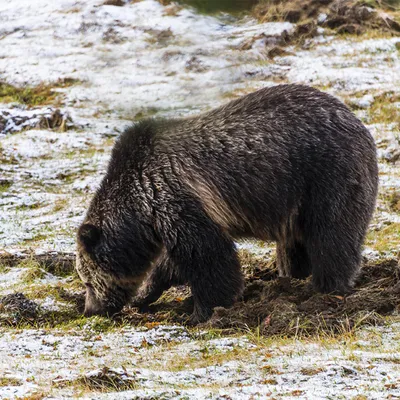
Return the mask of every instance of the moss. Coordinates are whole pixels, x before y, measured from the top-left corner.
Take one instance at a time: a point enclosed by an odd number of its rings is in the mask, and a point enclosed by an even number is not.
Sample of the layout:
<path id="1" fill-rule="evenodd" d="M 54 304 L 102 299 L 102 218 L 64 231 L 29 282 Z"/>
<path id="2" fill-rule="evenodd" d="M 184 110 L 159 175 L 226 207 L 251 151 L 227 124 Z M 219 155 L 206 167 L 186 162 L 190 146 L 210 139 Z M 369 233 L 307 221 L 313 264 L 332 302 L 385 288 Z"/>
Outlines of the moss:
<path id="1" fill-rule="evenodd" d="M 224 364 L 228 362 L 235 361 L 242 362 L 250 357 L 255 353 L 256 349 L 252 348 L 233 347 L 232 349 L 226 348 L 222 351 L 210 345 L 205 341 L 201 346 L 199 350 L 181 354 L 177 352 L 174 353 L 174 362 L 166 364 L 164 357 L 165 353 L 170 357 L 170 352 L 166 352 L 165 348 L 159 351 L 159 354 L 152 353 L 152 358 L 145 360 L 147 368 L 155 370 L 159 370 L 172 372 L 176 372 L 193 369 L 210 367 Z M 175 347 L 174 343 L 171 347 Z M 171 348 L 169 350 L 174 351 Z"/>
<path id="2" fill-rule="evenodd" d="M 113 329 L 119 329 L 120 325 L 116 323 L 116 322 L 109 318 L 102 317 L 96 316 L 89 318 L 83 317 L 82 314 L 77 314 L 79 315 L 75 318 L 58 325 L 58 327 L 68 330 L 77 328 L 82 329 L 86 328 L 90 333 L 104 333 L 112 330 Z"/>
<path id="3" fill-rule="evenodd" d="M 44 206 L 44 204 L 40 202 L 33 202 L 35 203 L 28 204 L 24 204 L 16 206 L 15 209 L 17 211 L 22 211 L 35 210 L 40 208 Z"/>
<path id="4" fill-rule="evenodd" d="M 21 240 L 20 243 L 28 243 L 33 244 L 31 243 L 42 241 L 48 239 L 48 237 L 47 235 L 38 233 L 39 234 L 34 235 L 33 237 L 27 238 Z"/>

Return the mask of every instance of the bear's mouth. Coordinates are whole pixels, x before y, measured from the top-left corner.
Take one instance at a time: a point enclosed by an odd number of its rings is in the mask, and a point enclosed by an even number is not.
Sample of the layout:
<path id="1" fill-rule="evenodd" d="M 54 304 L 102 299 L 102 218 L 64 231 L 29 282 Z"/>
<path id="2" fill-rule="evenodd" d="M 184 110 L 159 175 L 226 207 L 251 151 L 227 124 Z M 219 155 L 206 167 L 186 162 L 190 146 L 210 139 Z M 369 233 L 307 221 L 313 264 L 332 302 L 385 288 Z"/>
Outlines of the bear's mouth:
<path id="1" fill-rule="evenodd" d="M 114 285 L 112 288 L 108 288 L 107 292 L 104 297 L 99 299 L 96 295 L 96 291 L 91 283 L 85 283 L 86 289 L 84 316 L 88 317 L 96 315 L 101 316 L 111 317 L 121 311 L 125 304 L 127 304 L 137 290 L 139 285 L 134 283 L 131 281 L 129 286 Z"/>

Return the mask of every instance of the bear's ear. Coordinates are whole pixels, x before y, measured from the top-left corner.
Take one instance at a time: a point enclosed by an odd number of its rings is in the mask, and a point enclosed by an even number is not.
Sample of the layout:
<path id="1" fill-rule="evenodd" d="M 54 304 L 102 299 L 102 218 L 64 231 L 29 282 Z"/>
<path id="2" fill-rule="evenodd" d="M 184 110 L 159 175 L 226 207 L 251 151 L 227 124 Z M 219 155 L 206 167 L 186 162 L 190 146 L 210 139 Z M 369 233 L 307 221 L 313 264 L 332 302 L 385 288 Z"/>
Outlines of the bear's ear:
<path id="1" fill-rule="evenodd" d="M 78 231 L 78 238 L 79 242 L 83 245 L 86 250 L 89 251 L 98 243 L 99 239 L 100 239 L 101 233 L 100 229 L 95 226 L 91 224 L 84 224 L 82 225 L 81 225 Z"/>

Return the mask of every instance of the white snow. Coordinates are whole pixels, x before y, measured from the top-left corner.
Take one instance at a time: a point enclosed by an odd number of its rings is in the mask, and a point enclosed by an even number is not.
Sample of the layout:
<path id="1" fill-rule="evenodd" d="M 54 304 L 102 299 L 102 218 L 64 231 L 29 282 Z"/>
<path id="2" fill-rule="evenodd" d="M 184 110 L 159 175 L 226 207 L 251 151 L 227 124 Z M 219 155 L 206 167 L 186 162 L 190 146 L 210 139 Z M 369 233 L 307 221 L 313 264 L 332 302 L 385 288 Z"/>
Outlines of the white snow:
<path id="1" fill-rule="evenodd" d="M 357 38 L 338 39 L 331 36 L 318 36 L 308 50 L 288 47 L 293 55 L 267 60 L 264 39 L 294 28 L 290 23 L 258 23 L 248 18 L 241 20 L 203 16 L 184 8 L 173 16 L 165 15 L 165 8 L 155 0 L 128 2 L 124 7 L 102 6 L 102 0 L 1 0 L 0 5 L 0 72 L 2 81 L 17 85 L 51 83 L 64 78 L 79 79 L 74 86 L 57 90 L 64 96 L 59 107 L 62 113 L 71 117 L 72 128 L 64 132 L 35 128 L 41 117 L 52 114 L 54 107 L 36 107 L 32 109 L 18 105 L 0 104 L 0 121 L 7 120 L 0 139 L 0 182 L 8 182 L 0 196 L 0 253 L 22 254 L 55 251 L 75 251 L 75 228 L 83 218 L 89 201 L 105 170 L 113 139 L 133 119 L 148 115 L 169 116 L 187 115 L 215 107 L 242 93 L 283 81 L 318 85 L 336 96 L 349 99 L 360 108 L 359 118 L 364 118 L 376 95 L 385 91 L 400 92 L 400 56 L 396 47 L 399 37 L 365 40 Z M 95 318 L 79 329 L 57 330 L 1 328 L 0 333 L 0 378 L 18 379 L 20 384 L 0 386 L 0 398 L 20 398 L 42 392 L 49 398 L 144 399 L 149 398 L 231 398 L 235 399 L 288 398 L 316 399 L 364 396 L 376 399 L 400 396 L 399 324 L 362 330 L 352 339 L 323 344 L 319 341 L 291 341 L 284 345 L 272 344 L 268 347 L 249 337 L 227 337 L 207 339 L 207 334 L 190 332 L 180 326 L 159 326 L 151 329 L 127 327 L 121 330 L 99 331 Z M 399 190 L 399 127 L 395 124 L 368 125 L 377 143 L 380 166 L 380 190 Z M 134 379 L 138 389 L 107 393 L 74 392 L 73 383 L 78 377 L 97 374 L 104 366 Z M 27 268 L 13 267 L 0 273 L 0 296 L 30 288 L 22 280 Z M 49 296 L 37 301 L 45 312 L 64 312 L 70 306 Z M 399 216 L 380 207 L 373 226 L 383 226 L 389 222 L 399 222 Z M 274 247 L 241 242 L 237 247 L 270 257 Z M 47 275 L 34 283 L 51 286 L 67 284 L 66 278 Z M 239 355 L 217 363 L 204 364 L 203 354 L 233 355 Z M 178 370 L 173 366 L 184 357 L 196 362 Z M 382 257 L 374 248 L 366 248 L 363 254 L 371 259 Z M 72 386 L 50 385 L 70 379 Z M 243 43 L 253 43 L 249 50 L 242 50 Z"/>

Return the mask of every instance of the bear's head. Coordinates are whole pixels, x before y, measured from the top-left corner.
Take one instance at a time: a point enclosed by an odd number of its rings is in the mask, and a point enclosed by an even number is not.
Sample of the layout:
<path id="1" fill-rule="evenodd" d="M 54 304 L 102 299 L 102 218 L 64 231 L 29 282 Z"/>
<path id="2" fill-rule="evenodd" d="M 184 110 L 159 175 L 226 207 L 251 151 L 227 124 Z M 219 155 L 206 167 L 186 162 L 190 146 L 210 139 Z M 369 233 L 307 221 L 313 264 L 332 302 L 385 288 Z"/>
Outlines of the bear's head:
<path id="1" fill-rule="evenodd" d="M 85 222 L 80 226 L 77 236 L 77 248 L 76 269 L 79 276 L 86 286 L 85 316 L 97 315 L 110 316 L 120 311 L 123 307 L 136 293 L 160 250 L 159 244 L 155 238 L 152 228 L 132 217 L 121 220 L 116 219 L 110 220 L 99 218 L 91 218 L 87 216 Z"/>

